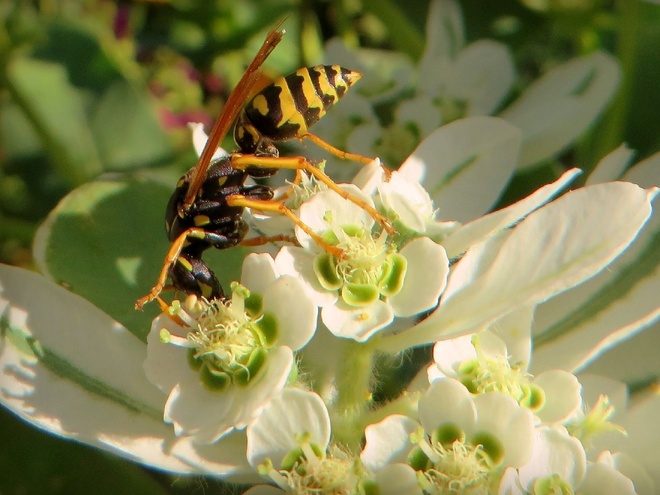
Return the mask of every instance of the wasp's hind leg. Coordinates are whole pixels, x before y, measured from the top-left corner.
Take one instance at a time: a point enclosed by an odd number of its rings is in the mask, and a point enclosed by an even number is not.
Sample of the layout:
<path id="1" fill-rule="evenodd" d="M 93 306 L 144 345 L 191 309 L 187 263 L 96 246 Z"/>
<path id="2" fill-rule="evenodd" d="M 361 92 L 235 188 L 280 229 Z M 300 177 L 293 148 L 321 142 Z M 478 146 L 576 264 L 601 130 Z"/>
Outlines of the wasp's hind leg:
<path id="1" fill-rule="evenodd" d="M 201 228 L 190 228 L 178 236 L 172 243 L 164 261 L 158 280 L 149 293 L 136 301 L 135 308 L 139 310 L 147 303 L 156 299 L 165 287 L 168 278 L 173 270 L 186 270 L 186 261 L 194 279 L 195 268 L 199 269 L 199 281 L 210 284 L 211 292 L 213 292 L 213 279 L 206 274 L 205 270 L 214 277 L 213 272 L 201 261 L 201 252 L 210 247 L 215 247 L 219 249 L 224 249 L 232 247 L 238 244 L 245 233 L 245 229 L 239 229 L 236 235 L 230 237 L 207 231 Z M 196 248 L 187 249 L 192 243 L 196 243 Z M 181 272 L 182 280 L 186 278 L 185 274 Z M 218 281 L 218 289 L 222 290 Z M 179 269 L 175 265 L 180 265 Z M 185 280 L 182 285 L 186 284 Z"/>

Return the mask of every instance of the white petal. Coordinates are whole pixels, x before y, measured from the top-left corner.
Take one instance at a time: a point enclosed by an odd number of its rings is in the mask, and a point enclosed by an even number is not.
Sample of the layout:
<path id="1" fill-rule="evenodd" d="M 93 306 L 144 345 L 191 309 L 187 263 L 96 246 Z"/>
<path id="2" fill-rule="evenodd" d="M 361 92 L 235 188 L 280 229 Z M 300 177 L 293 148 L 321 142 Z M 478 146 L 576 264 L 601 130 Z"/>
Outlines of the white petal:
<path id="1" fill-rule="evenodd" d="M 646 188 L 653 186 L 660 186 L 660 152 L 658 152 L 639 162 L 626 172 L 625 177 L 624 175 L 625 180 L 635 183 Z"/>
<path id="2" fill-rule="evenodd" d="M 389 351 L 436 340 L 443 336 L 466 334 L 521 306 L 543 301 L 595 275 L 628 247 L 650 215 L 650 202 L 657 191 L 646 191 L 628 183 L 609 183 L 587 187 L 570 193 L 530 215 L 512 231 L 491 238 L 483 244 L 471 248 L 454 269 L 438 309 L 416 327 L 414 331 L 382 339 L 378 346 Z"/>
<path id="3" fill-rule="evenodd" d="M 299 219 L 318 234 L 322 234 L 333 227 L 327 220 L 327 214 L 331 215 L 333 225 L 341 226 L 346 225 L 352 225 L 363 226 L 369 230 L 374 222 L 373 218 L 360 206 L 342 197 L 333 190 L 320 191 L 301 206 L 299 212 Z M 296 225 L 296 236 L 303 247 L 308 249 L 321 250 L 306 232 Z M 373 201 L 353 184 L 342 184 L 343 190 L 373 207 Z"/>
<path id="4" fill-rule="evenodd" d="M 447 278 L 449 271 L 449 261 L 443 247 L 426 238 L 422 237 L 409 242 L 401 249 L 400 253 L 407 261 L 407 270 L 402 288 L 398 293 L 389 298 L 389 302 L 396 316 L 406 317 L 423 312 L 436 306 L 439 298 L 446 285 Z"/>
<path id="5" fill-rule="evenodd" d="M 455 366 L 463 362 L 469 361 L 476 358 L 477 354 L 474 346 L 472 343 L 472 334 L 437 342 L 433 348 L 433 355 L 435 363 L 443 374 L 450 376 L 455 375 Z"/>
<path id="6" fill-rule="evenodd" d="M 468 117 L 492 114 L 508 94 L 514 81 L 515 73 L 512 57 L 506 45 L 491 40 L 481 39 L 469 45 L 459 53 L 447 78 L 446 97 L 455 99 L 466 103 L 465 115 Z"/>
<path id="7" fill-rule="evenodd" d="M 582 172 L 578 168 L 567 171 L 556 181 L 540 188 L 529 196 L 509 206 L 478 218 L 464 225 L 448 236 L 442 243 L 450 258 L 454 258 L 465 252 L 468 248 L 501 230 L 512 225 L 549 201 L 558 194 Z"/>
<path id="8" fill-rule="evenodd" d="M 503 340 L 508 354 L 509 363 L 522 363 L 529 366 L 532 351 L 531 328 L 534 317 L 534 313 L 535 305 L 524 306 L 507 314 L 493 323 L 488 329 Z"/>
<path id="9" fill-rule="evenodd" d="M 412 125 L 421 137 L 428 135 L 440 126 L 442 122 L 442 118 L 440 110 L 434 103 L 432 98 L 423 94 L 418 94 L 412 98 L 404 100 L 400 103 L 396 109 L 394 121 L 407 128 Z"/>
<path id="10" fill-rule="evenodd" d="M 219 429 L 218 437 L 230 431 L 232 427 L 227 420 L 235 401 L 235 391 L 231 389 L 223 392 L 212 392 L 202 387 L 198 375 L 183 380 L 174 387 L 169 396 L 166 404 L 164 417 L 166 421 L 173 423 L 176 435 L 191 435 L 195 436 L 201 431 L 213 428 L 215 433 Z M 214 439 L 210 441 L 200 441 L 196 437 L 195 441 L 200 444 L 211 443 Z"/>
<path id="11" fill-rule="evenodd" d="M 184 375 L 198 376 L 188 365 L 187 348 L 162 342 L 160 336 L 161 329 L 169 330 L 175 335 L 179 335 L 183 329 L 174 323 L 167 315 L 161 314 L 153 321 L 151 330 L 147 338 L 147 354 L 144 364 L 144 371 L 147 378 L 162 391 L 167 394 L 180 382 Z"/>
<path id="12" fill-rule="evenodd" d="M 534 434 L 534 445 L 531 457 L 527 463 L 519 471 L 521 484 L 530 491 L 536 479 L 556 474 L 563 480 L 571 484 L 575 487 L 583 480 L 586 470 L 586 454 L 582 445 L 578 439 L 567 434 L 566 430 L 562 428 L 538 428 Z"/>
<path id="13" fill-rule="evenodd" d="M 357 186 L 365 194 L 370 196 L 374 194 L 380 184 L 384 183 L 384 173 L 380 159 L 376 158 L 369 163 L 363 166 L 357 174 L 353 178 L 351 182 Z"/>
<path id="14" fill-rule="evenodd" d="M 391 210 L 396 213 L 398 217 L 397 221 L 400 222 L 408 228 L 417 232 L 424 232 L 427 222 L 433 219 L 434 213 L 433 204 L 429 195 L 419 182 L 408 180 L 404 174 L 394 171 L 389 181 L 382 183 L 379 188 L 380 197 L 384 207 Z"/>
<path id="15" fill-rule="evenodd" d="M 463 384 L 454 379 L 446 378 L 434 381 L 419 401 L 419 418 L 427 433 L 433 432 L 438 427 L 445 424 L 452 424 L 457 425 L 464 430 L 473 430 L 477 412 L 472 396 Z"/>
<path id="16" fill-rule="evenodd" d="M 419 423 L 404 415 L 390 415 L 378 423 L 369 425 L 365 429 L 365 446 L 360 456 L 363 463 L 368 469 L 376 471 L 385 468 L 389 469 L 389 464 L 400 462 L 406 462 L 413 445 L 410 440 L 410 435 L 420 427 Z"/>
<path id="17" fill-rule="evenodd" d="M 627 383 L 649 383 L 660 376 L 660 361 L 656 350 L 660 348 L 660 321 L 659 321 L 628 339 L 618 343 L 615 347 L 599 355 L 597 359 L 588 363 L 584 371 L 603 375 L 613 379 Z M 582 368 L 580 374 L 582 375 Z"/>
<path id="18" fill-rule="evenodd" d="M 163 445 L 174 440 L 172 428 L 161 421 L 165 396 L 145 378 L 142 367 L 146 354 L 146 346 L 115 321 L 86 301 L 32 272 L 0 264 L 0 314 L 3 320 L 3 344 L 0 348 L 0 403 L 29 423 L 48 432 L 89 444 L 135 461 L 169 471 L 185 473 L 196 469 L 163 451 Z M 28 342 L 43 353 L 41 360 L 30 354 Z"/>
<path id="19" fill-rule="evenodd" d="M 500 196 L 516 167 L 521 137 L 519 130 L 501 119 L 489 117 L 474 117 L 453 122 L 443 126 L 423 140 L 413 153 L 402 165 L 402 169 L 415 165 L 414 161 L 425 163 L 427 176 L 423 179 L 423 185 L 431 195 L 435 205 L 440 211 L 441 218 L 465 222 L 477 217 L 490 210 Z"/>
<path id="20" fill-rule="evenodd" d="M 194 441 L 198 444 L 212 444 L 236 429 L 243 428 L 261 412 L 271 398 L 279 394 L 286 384 L 293 362 L 293 354 L 289 348 L 279 347 L 270 352 L 258 379 L 245 388 L 233 387 L 224 392 L 211 392 L 202 387 L 198 378 L 195 383 L 183 382 L 172 392 L 166 408 L 166 414 L 175 424 L 176 430 L 194 436 Z"/>
<path id="21" fill-rule="evenodd" d="M 187 124 L 192 133 L 193 145 L 198 156 L 201 156 L 207 141 L 208 137 L 204 130 L 204 124 L 200 123 L 194 123 L 192 122 Z M 229 155 L 223 148 L 218 147 L 212 156 L 211 160 L 214 160 Z"/>
<path id="22" fill-rule="evenodd" d="M 419 80 L 420 90 L 432 96 L 437 96 L 439 90 L 437 81 L 441 80 L 444 71 L 447 67 L 448 61 L 453 59 L 464 45 L 465 39 L 461 8 L 455 0 L 435 0 L 430 3 L 426 27 L 426 43 L 425 50 L 419 64 Z"/>
<path id="23" fill-rule="evenodd" d="M 376 474 L 375 481 L 379 489 L 379 494 L 384 495 L 423 495 L 422 489 L 419 486 L 417 479 L 417 474 L 411 466 L 401 463 L 391 465 Z"/>
<path id="24" fill-rule="evenodd" d="M 394 316 L 391 306 L 384 301 L 378 300 L 367 306 L 358 308 L 350 307 L 341 300 L 337 300 L 336 304 L 324 307 L 321 311 L 322 321 L 336 337 L 350 338 L 359 342 L 365 342 L 380 330 L 392 322 Z"/>
<path id="25" fill-rule="evenodd" d="M 532 413 L 528 410 L 519 406 L 517 402 L 510 396 L 497 392 L 493 392 L 474 396 L 474 403 L 477 413 L 477 420 L 473 430 L 468 430 L 468 433 L 488 432 L 500 440 L 504 447 L 503 465 L 517 467 L 524 465 L 528 460 L 532 452 L 534 427 Z"/>
<path id="26" fill-rule="evenodd" d="M 655 393 L 642 400 L 631 408 L 620 423 L 627 433 L 626 451 L 644 466 L 648 474 L 653 478 L 656 488 L 660 487 L 660 471 L 658 467 L 660 463 L 660 451 L 658 447 L 660 440 L 660 429 L 658 419 L 660 415 L 660 394 Z"/>
<path id="27" fill-rule="evenodd" d="M 537 415 L 543 422 L 547 423 L 562 422 L 566 420 L 576 412 L 582 403 L 581 390 L 581 385 L 574 375 L 562 370 L 548 370 L 536 376 L 534 382 L 543 389 L 546 401 L 542 409 L 537 411 Z"/>
<path id="28" fill-rule="evenodd" d="M 312 337 L 316 328 L 318 310 L 316 304 L 307 295 L 302 282 L 298 279 L 288 276 L 282 276 L 267 288 L 264 294 L 263 305 L 263 313 L 269 313 L 276 317 L 278 332 L 278 344 L 287 346 L 295 351 L 304 346 Z"/>
<path id="29" fill-rule="evenodd" d="M 635 153 L 624 144 L 623 144 L 599 161 L 592 173 L 587 177 L 586 185 L 591 185 L 604 182 L 612 181 L 620 179 L 630 163 Z"/>
<path id="30" fill-rule="evenodd" d="M 244 259 L 241 274 L 241 284 L 254 293 L 263 295 L 269 285 L 274 282 L 278 275 L 274 260 L 269 254 L 263 253 L 251 253 Z"/>
<path id="31" fill-rule="evenodd" d="M 304 433 L 309 434 L 309 440 L 325 451 L 330 439 L 330 421 L 326 407 L 322 400 L 317 394 L 297 389 L 288 388 L 284 390 L 280 396 L 273 399 L 264 409 L 259 417 L 247 427 L 247 435 L 248 443 L 247 454 L 248 460 L 252 466 L 257 466 L 268 458 L 272 460 L 276 468 L 280 465 L 283 457 L 291 450 L 299 446 L 295 437 Z"/>
<path id="32" fill-rule="evenodd" d="M 620 78 L 620 69 L 615 59 L 602 51 L 587 56 L 572 60 L 550 71 L 528 88 L 522 96 L 504 112 L 500 116 L 523 130 L 523 143 L 520 158 L 520 167 L 529 167 L 549 157 L 563 149 L 588 129 L 609 103 L 618 86 Z"/>
<path id="33" fill-rule="evenodd" d="M 314 254 L 300 247 L 284 246 L 280 250 L 275 259 L 276 267 L 281 274 L 291 275 L 301 281 L 308 298 L 311 298 L 317 306 L 322 307 L 334 304 L 338 297 L 337 291 L 328 291 L 322 287 L 314 271 Z"/>
<path id="34" fill-rule="evenodd" d="M 593 463 L 589 465 L 585 479 L 579 487 L 579 493 L 582 495 L 637 495 L 633 485 L 632 481 L 610 466 L 600 463 Z"/>

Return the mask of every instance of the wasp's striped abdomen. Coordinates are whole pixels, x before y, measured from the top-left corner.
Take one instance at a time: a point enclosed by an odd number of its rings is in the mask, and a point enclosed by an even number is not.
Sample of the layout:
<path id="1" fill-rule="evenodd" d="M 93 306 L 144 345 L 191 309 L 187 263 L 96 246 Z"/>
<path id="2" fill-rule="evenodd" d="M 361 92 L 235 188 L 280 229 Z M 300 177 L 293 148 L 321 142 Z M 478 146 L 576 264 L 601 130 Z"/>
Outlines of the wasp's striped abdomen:
<path id="1" fill-rule="evenodd" d="M 238 118 L 234 135 L 237 144 L 244 153 L 253 153 L 262 141 L 282 141 L 302 135 L 330 109 L 361 76 L 360 73 L 343 68 L 337 65 L 318 66 L 302 68 L 287 76 L 278 79 L 258 93 L 244 108 Z"/>

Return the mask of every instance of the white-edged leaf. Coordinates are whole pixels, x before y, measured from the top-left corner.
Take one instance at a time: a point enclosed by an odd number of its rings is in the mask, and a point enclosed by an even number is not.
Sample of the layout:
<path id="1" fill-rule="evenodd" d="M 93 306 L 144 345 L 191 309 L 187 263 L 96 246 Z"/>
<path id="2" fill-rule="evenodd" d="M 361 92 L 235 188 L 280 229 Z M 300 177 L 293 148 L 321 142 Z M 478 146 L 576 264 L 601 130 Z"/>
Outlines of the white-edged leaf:
<path id="1" fill-rule="evenodd" d="M 658 304 L 660 291 L 660 216 L 655 212 L 628 250 L 603 272 L 593 279 L 549 301 L 538 308 L 535 315 L 534 334 L 535 351 L 532 366 L 535 372 L 545 369 L 558 368 L 574 371 L 582 369 L 606 351 L 639 332 L 648 328 L 660 319 L 660 308 Z M 645 186 L 660 183 L 660 169 L 655 168 L 655 180 L 649 172 Z M 629 356 L 621 365 L 628 361 L 630 366 L 636 366 L 637 362 L 634 356 Z M 653 163 L 648 162 L 636 170 L 639 175 Z M 655 210 L 660 206 L 660 200 L 656 199 L 653 204 Z"/>
<path id="2" fill-rule="evenodd" d="M 461 102 L 465 102 L 465 116 L 469 117 L 492 114 L 498 108 L 502 101 L 508 94 L 514 81 L 515 73 L 513 61 L 508 48 L 503 44 L 490 40 L 479 40 L 469 45 L 459 53 L 449 73 L 445 75 L 447 96 Z"/>
<path id="3" fill-rule="evenodd" d="M 588 129 L 609 103 L 618 87 L 621 71 L 615 59 L 604 52 L 597 52 L 590 55 L 575 59 L 553 69 L 529 87 L 522 96 L 503 112 L 499 115 L 523 131 L 523 140 L 520 158 L 520 168 L 529 167 L 561 151 Z"/>
<path id="4" fill-rule="evenodd" d="M 76 440 L 156 468 L 178 473 L 200 472 L 186 459 L 171 455 L 167 449 L 177 442 L 172 427 L 164 423 L 162 418 L 165 396 L 146 379 L 142 366 L 146 355 L 146 346 L 119 324 L 85 300 L 54 284 L 38 274 L 14 267 L 0 265 L 0 403 L 32 425 L 56 435 Z M 205 471 L 220 474 L 248 472 L 238 457 L 235 464 L 219 466 L 206 461 Z M 190 443 L 185 439 L 180 439 L 177 444 Z"/>
<path id="5" fill-rule="evenodd" d="M 470 249 L 455 267 L 438 309 L 410 331 L 382 339 L 380 347 L 388 351 L 400 351 L 407 347 L 470 333 L 515 309 L 528 304 L 539 303 L 596 275 L 629 246 L 651 214 L 651 202 L 658 189 L 646 191 L 631 183 L 607 183 L 576 190 L 533 213 L 510 232 L 503 232 Z"/>
<path id="6" fill-rule="evenodd" d="M 572 169 L 567 171 L 556 181 L 540 188 L 529 196 L 505 208 L 481 217 L 464 225 L 448 236 L 442 243 L 445 248 L 450 259 L 462 254 L 472 245 L 499 231 L 512 225 L 531 212 L 545 204 L 558 194 L 573 180 L 582 172 L 578 169 Z"/>
<path id="7" fill-rule="evenodd" d="M 586 185 L 591 185 L 604 182 L 619 180 L 628 166 L 633 157 L 635 152 L 629 148 L 624 144 L 622 144 L 599 161 L 592 173 L 587 177 Z"/>
<path id="8" fill-rule="evenodd" d="M 440 212 L 440 218 L 465 222 L 482 215 L 496 203 L 517 165 L 521 136 L 519 130 L 501 119 L 490 117 L 474 117 L 456 121 L 441 127 L 422 141 L 413 153 L 401 166 L 402 171 L 409 167 L 419 167 L 420 163 L 425 165 L 426 173 L 422 183 L 430 194 Z"/>
<path id="9" fill-rule="evenodd" d="M 444 72 L 447 68 L 449 62 L 455 58 L 463 47 L 465 42 L 465 36 L 461 9 L 455 0 L 433 0 L 429 6 L 426 28 L 426 42 L 425 49 L 419 64 L 419 82 L 421 91 L 432 96 L 437 96 L 438 90 L 438 80 L 442 80 Z"/>

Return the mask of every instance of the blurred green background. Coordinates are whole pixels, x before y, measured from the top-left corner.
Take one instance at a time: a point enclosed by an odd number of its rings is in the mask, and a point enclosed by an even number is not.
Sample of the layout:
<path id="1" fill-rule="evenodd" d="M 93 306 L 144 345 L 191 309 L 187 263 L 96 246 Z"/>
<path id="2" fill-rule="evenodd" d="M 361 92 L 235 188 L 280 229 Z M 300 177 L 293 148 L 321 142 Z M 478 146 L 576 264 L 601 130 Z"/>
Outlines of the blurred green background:
<path id="1" fill-rule="evenodd" d="M 161 211 L 151 217 L 151 204 L 163 204 L 178 177 L 196 161 L 185 122 L 198 121 L 211 124 L 274 20 L 283 19 L 288 35 L 264 66 L 267 77 L 275 77 L 321 61 L 325 41 L 338 36 L 350 47 L 372 47 L 401 52 L 418 61 L 424 46 L 428 0 L 261 0 L 161 0 L 134 2 L 44 0 L 40 1 L 11 0 L 0 3 L 0 262 L 34 269 L 31 247 L 36 228 L 68 193 L 99 177 L 122 181 L 144 190 L 144 214 L 140 204 L 129 204 L 113 213 L 131 236 L 143 229 L 145 238 L 155 237 L 153 273 L 166 250 Z M 624 141 L 642 158 L 660 149 L 660 4 L 638 0 L 462 0 L 467 39 L 493 38 L 510 46 L 518 73 L 516 92 L 550 68 L 570 58 L 603 48 L 617 57 L 625 73 L 618 93 L 605 115 L 577 145 L 556 160 L 589 168 Z M 119 493 L 224 493 L 223 483 L 209 479 L 172 477 L 36 431 L 0 408 L 0 494 Z M 128 303 L 125 325 L 147 322 L 149 312 L 135 323 Z M 113 232 L 113 240 L 121 246 L 122 232 Z M 102 263 L 91 254 L 89 263 Z"/>

